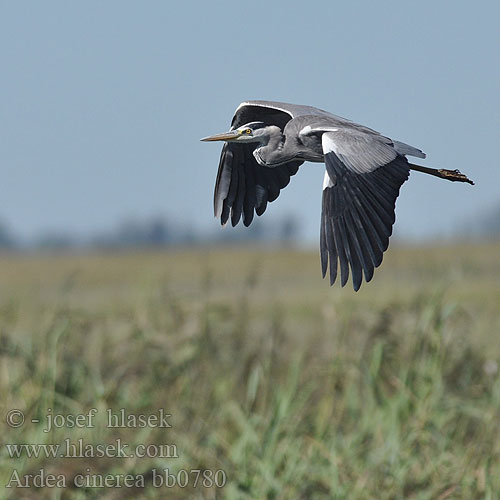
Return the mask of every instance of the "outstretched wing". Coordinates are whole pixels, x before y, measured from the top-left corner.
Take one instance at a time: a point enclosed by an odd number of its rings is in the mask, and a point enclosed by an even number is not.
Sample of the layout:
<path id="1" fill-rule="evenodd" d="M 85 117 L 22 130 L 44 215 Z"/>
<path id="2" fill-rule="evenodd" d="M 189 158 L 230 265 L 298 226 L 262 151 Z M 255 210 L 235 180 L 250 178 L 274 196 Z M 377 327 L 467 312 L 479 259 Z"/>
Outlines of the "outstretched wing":
<path id="1" fill-rule="evenodd" d="M 255 144 L 233 143 L 226 143 L 223 147 L 220 159 L 214 194 L 214 215 L 221 219 L 221 224 L 226 224 L 230 217 L 233 227 L 237 224 L 243 214 L 243 222 L 247 227 L 252 221 L 255 213 L 260 216 L 267 209 L 267 203 L 275 200 L 280 195 L 280 190 L 287 186 L 291 178 L 297 171 L 303 161 L 295 161 L 273 168 L 264 167 L 258 164 L 253 155 Z M 253 121 L 261 121 L 269 125 L 276 125 L 283 129 L 286 124 L 294 116 L 292 112 L 281 107 L 273 107 L 274 103 L 263 101 L 250 101 L 241 104 L 237 109 L 233 118 L 231 129 L 235 129 L 244 124 Z"/>
<path id="2" fill-rule="evenodd" d="M 402 184 L 409 178 L 409 169 L 407 159 L 396 151 L 379 136 L 351 137 L 335 131 L 322 133 L 322 141 L 326 170 L 323 191 L 320 244 L 322 271 L 324 278 L 329 265 L 331 285 L 336 281 L 338 265 L 340 267 L 341 285 L 345 286 L 351 269 L 354 290 L 358 290 L 361 285 L 363 272 L 367 282 L 371 280 L 375 268 L 381 264 L 384 251 L 388 248 L 389 240 L 395 220 L 395 204 Z"/>

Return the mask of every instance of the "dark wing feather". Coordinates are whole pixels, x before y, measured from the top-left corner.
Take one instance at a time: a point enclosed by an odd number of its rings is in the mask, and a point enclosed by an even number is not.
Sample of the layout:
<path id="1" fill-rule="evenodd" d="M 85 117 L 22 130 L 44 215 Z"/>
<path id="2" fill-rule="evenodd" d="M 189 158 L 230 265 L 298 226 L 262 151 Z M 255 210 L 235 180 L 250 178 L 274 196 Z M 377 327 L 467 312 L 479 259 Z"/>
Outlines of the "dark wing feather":
<path id="1" fill-rule="evenodd" d="M 322 271 L 325 277 L 329 264 L 330 270 L 330 284 L 336 281 L 338 263 L 340 266 L 342 287 L 346 284 L 350 267 L 354 290 L 358 290 L 361 285 L 363 273 L 367 282 L 371 280 L 375 268 L 381 264 L 384 251 L 388 248 L 389 240 L 395 220 L 395 204 L 401 185 L 409 178 L 409 168 L 406 158 L 399 155 L 392 161 L 371 171 L 363 173 L 355 172 L 347 167 L 334 152 L 326 152 L 325 157 L 326 170 L 331 182 L 324 188 L 323 197 L 320 239 Z"/>
<path id="2" fill-rule="evenodd" d="M 243 222 L 246 227 L 252 222 L 255 213 L 260 216 L 266 211 L 267 203 L 275 200 L 279 195 L 281 190 L 287 186 L 291 176 L 295 175 L 303 161 L 293 161 L 277 167 L 269 168 L 259 165 L 253 155 L 256 144 L 232 143 L 226 143 L 223 147 L 220 159 L 214 194 L 214 215 L 220 218 L 223 225 L 231 218 L 231 223 L 234 227 L 243 215 Z M 252 121 L 262 121 L 267 124 L 276 125 L 283 129 L 286 124 L 292 117 L 289 113 L 276 108 L 249 103 L 238 107 L 232 121 L 232 129 Z"/>
<path id="3" fill-rule="evenodd" d="M 291 176 L 296 174 L 302 161 L 293 161 L 277 167 L 269 168 L 259 165 L 252 154 L 253 146 L 248 144 L 225 143 L 220 160 L 214 195 L 214 211 L 215 217 L 220 217 L 222 226 L 231 218 L 231 222 L 234 227 L 243 215 L 243 222 L 246 227 L 252 222 L 255 213 L 260 216 L 266 211 L 267 203 L 275 200 L 279 195 L 280 191 L 288 185 Z"/>

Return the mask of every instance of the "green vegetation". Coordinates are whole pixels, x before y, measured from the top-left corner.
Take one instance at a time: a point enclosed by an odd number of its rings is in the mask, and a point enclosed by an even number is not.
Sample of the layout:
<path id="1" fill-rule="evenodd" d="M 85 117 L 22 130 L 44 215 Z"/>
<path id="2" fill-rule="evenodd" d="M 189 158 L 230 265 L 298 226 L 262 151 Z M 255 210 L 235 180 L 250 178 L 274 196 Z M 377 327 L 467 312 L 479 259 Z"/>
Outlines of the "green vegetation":
<path id="1" fill-rule="evenodd" d="M 0 258 L 0 404 L 1 422 L 0 479 L 5 486 L 16 469 L 20 477 L 40 472 L 66 477 L 66 488 L 1 489 L 1 498 L 30 499 L 305 499 L 500 499 L 500 243 L 429 248 L 392 248 L 373 280 L 356 294 L 349 288 L 330 287 L 320 278 L 319 255 L 307 252 L 224 249 L 155 253 L 72 256 L 4 256 Z M 94 445 L 114 443 L 120 438 L 132 451 L 137 444 L 174 444 L 169 457 L 128 457 L 44 458 L 10 457 L 5 443 L 62 444 L 66 438 Z M 107 428 L 106 409 L 136 415 L 169 412 L 171 427 Z M 73 486 L 77 474 L 118 476 L 125 473 L 145 477 L 145 488 L 89 488 Z M 46 414 L 85 414 L 96 408 L 94 427 L 45 429 Z M 152 474 L 168 467 L 170 474 L 189 471 L 189 487 L 152 487 Z M 228 474 L 225 487 L 193 485 L 197 469 Z M 6 426 L 7 411 L 22 409 L 26 420 L 20 429 Z"/>

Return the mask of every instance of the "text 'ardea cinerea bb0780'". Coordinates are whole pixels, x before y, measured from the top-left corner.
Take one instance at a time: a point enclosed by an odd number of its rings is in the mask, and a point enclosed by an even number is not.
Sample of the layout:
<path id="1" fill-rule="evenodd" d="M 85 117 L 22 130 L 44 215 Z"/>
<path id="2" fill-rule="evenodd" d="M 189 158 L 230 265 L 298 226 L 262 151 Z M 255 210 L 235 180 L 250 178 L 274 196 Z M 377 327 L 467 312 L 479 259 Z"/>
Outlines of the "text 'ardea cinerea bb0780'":
<path id="1" fill-rule="evenodd" d="M 230 218 L 234 227 L 243 216 L 243 222 L 247 227 L 252 221 L 255 213 L 260 216 L 266 209 L 268 202 L 274 201 L 304 161 L 324 162 L 326 167 L 324 178 L 320 238 L 320 250 L 323 278 L 329 267 L 330 283 L 335 283 L 339 266 L 341 286 L 345 286 L 351 271 L 354 290 L 358 290 L 361 285 L 363 273 L 367 282 L 372 279 L 374 271 L 382 262 L 383 252 L 387 249 L 395 220 L 395 204 L 401 185 L 408 179 L 410 170 L 415 170 L 453 181 L 474 183 L 457 170 L 434 169 L 409 163 L 406 156 L 426 158 L 420 149 L 389 138 L 371 129 L 314 107 L 267 101 L 247 101 L 238 105 L 228 132 L 204 138 L 202 141 L 225 141 L 221 155 L 214 193 L 214 212 L 224 226 Z"/>

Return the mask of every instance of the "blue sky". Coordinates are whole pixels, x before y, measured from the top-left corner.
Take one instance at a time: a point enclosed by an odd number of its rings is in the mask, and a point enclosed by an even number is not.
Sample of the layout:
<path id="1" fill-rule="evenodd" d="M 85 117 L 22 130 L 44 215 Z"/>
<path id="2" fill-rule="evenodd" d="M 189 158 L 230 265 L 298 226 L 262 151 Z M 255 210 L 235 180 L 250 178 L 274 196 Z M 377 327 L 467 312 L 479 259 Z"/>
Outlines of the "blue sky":
<path id="1" fill-rule="evenodd" d="M 422 148 L 427 154 L 426 166 L 461 169 L 477 182 L 475 186 L 447 182 L 414 172 L 398 199 L 396 235 L 415 238 L 446 234 L 500 200 L 500 173 L 496 148 L 500 141 L 499 3 L 495 2 L 430 1 L 408 2 L 317 2 L 168 2 L 94 1 L 0 2 L 0 59 L 2 70 L 0 101 L 0 157 L 3 180 L 0 186 L 0 216 L 15 232 L 27 238 L 46 230 L 70 230 L 82 234 L 111 227 L 124 218 L 162 214 L 210 232 L 217 227 L 212 215 L 212 192 L 221 146 L 199 142 L 200 137 L 227 130 L 236 105 L 247 99 L 268 99 L 314 105 L 369 126 L 389 136 Z M 306 163 L 277 201 L 270 205 L 264 217 L 270 220 L 292 213 L 299 216 L 306 241 L 315 242 L 318 234 L 323 166 Z"/>

